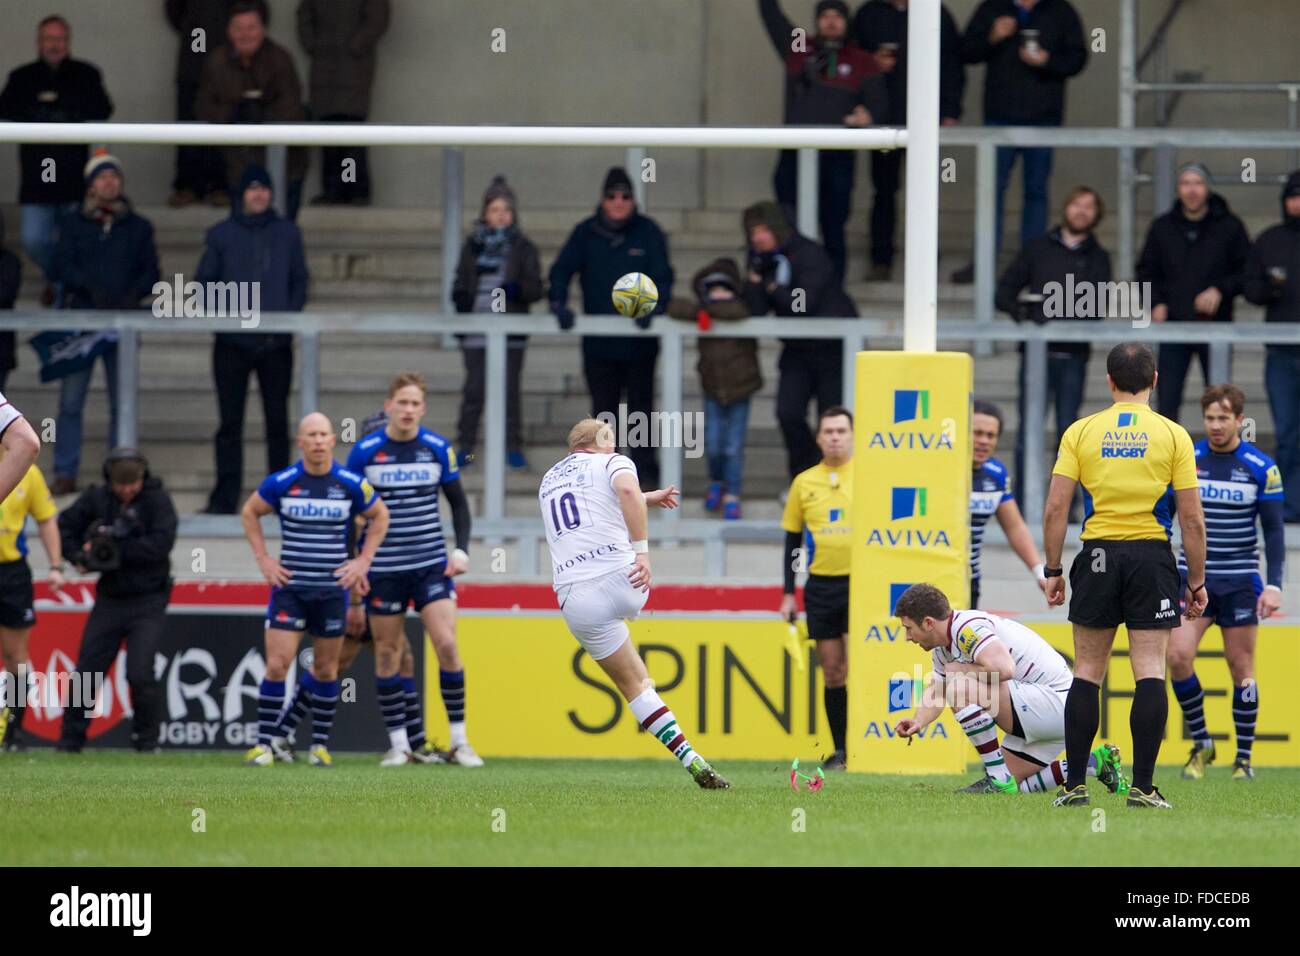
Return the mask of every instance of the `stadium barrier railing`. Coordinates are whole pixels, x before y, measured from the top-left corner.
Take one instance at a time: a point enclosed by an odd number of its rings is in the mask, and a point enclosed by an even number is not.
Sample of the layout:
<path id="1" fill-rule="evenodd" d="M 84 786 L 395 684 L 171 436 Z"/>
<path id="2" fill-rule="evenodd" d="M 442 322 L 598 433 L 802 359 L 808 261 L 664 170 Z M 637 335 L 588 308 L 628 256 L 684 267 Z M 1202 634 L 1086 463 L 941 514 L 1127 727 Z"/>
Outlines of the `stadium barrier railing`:
<path id="1" fill-rule="evenodd" d="M 284 332 L 297 336 L 300 413 L 317 409 L 320 395 L 320 355 L 322 336 L 338 333 L 429 335 L 431 349 L 439 336 L 471 332 L 485 336 L 487 371 L 483 461 L 484 489 L 481 514 L 476 516 L 475 537 L 490 541 L 516 540 L 520 545 L 521 575 L 537 574 L 537 545 L 544 533 L 539 520 L 505 516 L 505 375 L 508 334 L 568 338 L 576 344 L 583 334 L 610 334 L 609 316 L 579 316 L 572 331 L 561 331 L 545 316 L 500 314 L 485 323 L 480 316 L 427 313 L 371 313 L 337 312 L 263 313 L 255 329 L 240 330 L 238 318 L 157 319 L 149 312 L 65 311 L 58 313 L 59 327 L 117 330 L 119 339 L 118 397 L 120 442 L 133 445 L 149 437 L 139 435 L 139 353 L 141 333 Z M 1041 521 L 1046 482 L 1047 341 L 1078 342 L 1107 346 L 1135 339 L 1156 348 L 1162 343 L 1205 343 L 1211 347 L 1211 381 L 1225 381 L 1229 346 L 1260 348 L 1268 344 L 1300 345 L 1300 323 L 1171 323 L 1139 325 L 1131 321 L 1054 321 L 1046 325 L 943 319 L 937 324 L 940 344 L 964 352 L 981 343 L 1023 344 L 1026 351 L 1025 458 L 1021 483 L 1026 518 L 1032 528 Z M 779 540 L 779 531 L 772 523 L 752 521 L 724 522 L 687 519 L 670 510 L 651 522 L 655 540 L 704 542 L 710 574 L 725 576 L 727 543 Z M 902 319 L 799 318 L 796 327 L 800 338 L 823 338 L 844 343 L 844 397 L 852 402 L 855 353 L 863 349 L 898 349 L 904 336 Z M 647 330 L 628 329 L 628 334 L 660 341 L 657 412 L 684 415 L 685 347 L 687 340 L 712 335 L 691 324 L 660 319 Z M 792 333 L 791 319 L 754 318 L 726 324 L 725 336 L 773 340 Z M 659 445 L 661 484 L 682 486 L 684 449 L 680 441 Z M 237 518 L 189 517 L 183 531 L 219 536 L 242 534 Z M 24 331 L 50 329 L 50 312 L 17 311 L 0 315 L 0 328 Z"/>

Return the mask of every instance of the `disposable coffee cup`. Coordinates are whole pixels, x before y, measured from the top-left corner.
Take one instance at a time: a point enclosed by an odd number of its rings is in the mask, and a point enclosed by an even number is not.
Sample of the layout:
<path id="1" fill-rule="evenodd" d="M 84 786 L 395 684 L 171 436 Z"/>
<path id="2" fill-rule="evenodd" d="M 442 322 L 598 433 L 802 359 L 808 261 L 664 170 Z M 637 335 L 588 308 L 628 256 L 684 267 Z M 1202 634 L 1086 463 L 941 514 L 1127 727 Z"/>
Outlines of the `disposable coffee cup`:
<path id="1" fill-rule="evenodd" d="M 1285 267 L 1276 266 L 1268 268 L 1268 275 L 1271 282 L 1276 285 L 1284 285 L 1287 280 L 1287 271 Z"/>
<path id="2" fill-rule="evenodd" d="M 1033 29 L 1022 29 L 1019 33 L 1020 42 L 1022 47 L 1028 52 L 1032 54 L 1039 52 L 1039 41 L 1040 31 Z"/>
<path id="3" fill-rule="evenodd" d="M 896 56 L 900 48 L 900 44 L 893 42 L 886 42 L 879 45 L 878 50 L 881 52 Z"/>

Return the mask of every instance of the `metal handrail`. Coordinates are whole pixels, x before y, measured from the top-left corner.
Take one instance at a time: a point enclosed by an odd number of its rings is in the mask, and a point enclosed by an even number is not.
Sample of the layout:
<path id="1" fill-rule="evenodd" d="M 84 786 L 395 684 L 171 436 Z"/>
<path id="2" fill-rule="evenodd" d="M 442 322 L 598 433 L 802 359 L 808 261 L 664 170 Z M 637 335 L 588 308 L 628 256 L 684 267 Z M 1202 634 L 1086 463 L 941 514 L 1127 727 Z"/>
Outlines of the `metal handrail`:
<path id="1" fill-rule="evenodd" d="M 32 331 L 54 328 L 115 329 L 119 334 L 118 384 L 119 440 L 126 445 L 138 443 L 139 337 L 142 332 L 206 334 L 211 332 L 292 333 L 298 337 L 299 396 L 301 412 L 315 411 L 319 400 L 320 335 L 342 333 L 385 333 L 428 334 L 432 343 L 437 336 L 474 331 L 486 338 L 485 448 L 483 517 L 490 522 L 505 522 L 505 408 L 507 335 L 515 334 L 576 339 L 585 334 L 608 335 L 621 323 L 625 334 L 660 342 L 660 409 L 683 410 L 684 346 L 686 340 L 712 336 L 774 339 L 791 336 L 837 340 L 844 344 L 843 395 L 846 405 L 853 406 L 855 353 L 867 346 L 900 345 L 905 323 L 900 319 L 860 318 L 754 318 L 728 323 L 723 331 L 701 332 L 695 324 L 660 318 L 646 331 L 611 316 L 580 316 L 573 331 L 560 331 L 548 315 L 316 312 L 263 314 L 255 328 L 241 329 L 238 318 L 158 319 L 145 310 L 117 312 L 67 310 L 58 312 L 19 311 L 0 313 L 0 329 Z M 938 324 L 938 340 L 949 344 L 1024 343 L 1026 355 L 1025 416 L 1021 426 L 1025 450 L 1024 474 L 1019 476 L 1027 520 L 1039 521 L 1043 504 L 1048 341 L 1112 344 L 1136 339 L 1153 346 L 1162 343 L 1206 343 L 1221 357 L 1228 346 L 1300 345 L 1300 323 L 1171 323 L 1140 325 L 1131 320 L 1055 321 L 1042 325 L 943 319 Z M 662 483 L 682 486 L 682 447 L 662 447 Z M 671 511 L 660 520 L 660 536 L 671 539 L 675 529 L 687 524 Z M 1225 367 L 1222 357 L 1212 359 L 1212 367 Z"/>

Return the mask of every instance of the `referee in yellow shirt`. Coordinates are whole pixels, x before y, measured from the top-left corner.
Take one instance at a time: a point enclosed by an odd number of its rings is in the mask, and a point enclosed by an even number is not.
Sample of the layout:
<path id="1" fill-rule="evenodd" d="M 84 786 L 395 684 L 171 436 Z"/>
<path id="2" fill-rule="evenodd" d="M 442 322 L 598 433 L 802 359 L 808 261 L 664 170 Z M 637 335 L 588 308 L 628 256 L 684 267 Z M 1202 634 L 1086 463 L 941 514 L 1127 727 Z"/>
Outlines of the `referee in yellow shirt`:
<path id="1" fill-rule="evenodd" d="M 1157 379 L 1154 354 L 1144 345 L 1125 343 L 1113 348 L 1107 358 L 1107 379 L 1115 403 L 1110 408 L 1072 423 L 1062 438 L 1043 516 L 1048 605 L 1063 605 L 1066 594 L 1061 559 L 1069 509 L 1077 485 L 1083 485 L 1084 519 L 1081 550 L 1071 566 L 1069 620 L 1073 623 L 1074 677 L 1065 706 L 1067 777 L 1053 805 L 1087 805 L 1086 772 L 1090 747 L 1099 725 L 1101 688 L 1118 624 L 1127 625 L 1135 690 L 1129 715 L 1133 744 L 1133 775 L 1127 806 L 1171 808 L 1152 780 L 1167 718 L 1165 663 L 1169 632 L 1179 623 L 1180 577 L 1170 544 L 1172 520 L 1165 495 L 1172 486 L 1188 568 L 1185 617 L 1195 619 L 1205 608 L 1205 533 L 1192 440 L 1184 428 L 1150 409 L 1149 400 Z"/>
<path id="2" fill-rule="evenodd" d="M 853 422 L 851 413 L 842 406 L 831 406 L 820 413 L 816 442 L 823 456 L 819 464 L 798 474 L 791 483 L 781 523 L 786 535 L 783 575 L 784 591 L 779 613 L 786 621 L 793 622 L 798 611 L 795 597 L 797 569 L 804 566 L 809 573 L 803 591 L 809 637 L 815 641 L 824 680 L 824 706 L 835 749 L 823 764 L 825 769 L 844 769 L 847 722 L 847 667 L 846 642 L 849 625 L 849 578 L 852 539 L 849 521 L 852 487 Z"/>
<path id="3" fill-rule="evenodd" d="M 50 565 L 48 581 L 52 590 L 57 591 L 63 586 L 61 547 L 54 502 L 41 472 L 33 464 L 0 506 L 0 653 L 7 673 L 0 676 L 0 744 L 6 752 L 23 749 L 19 734 L 31 681 L 28 640 L 35 618 L 33 606 L 33 580 L 25 557 L 28 551 L 24 529 L 28 514 L 34 518 Z"/>

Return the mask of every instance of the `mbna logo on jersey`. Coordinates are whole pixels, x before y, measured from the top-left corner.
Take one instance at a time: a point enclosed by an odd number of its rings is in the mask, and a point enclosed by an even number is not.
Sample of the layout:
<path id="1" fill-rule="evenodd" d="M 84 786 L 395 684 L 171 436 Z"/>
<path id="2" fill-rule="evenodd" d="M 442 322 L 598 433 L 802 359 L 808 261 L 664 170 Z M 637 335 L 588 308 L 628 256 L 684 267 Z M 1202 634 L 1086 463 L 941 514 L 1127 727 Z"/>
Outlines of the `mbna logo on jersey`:
<path id="1" fill-rule="evenodd" d="M 872 432 L 867 442 L 868 449 L 897 450 L 954 450 L 950 423 L 945 423 L 949 427 L 939 430 L 913 427 Z M 930 417 L 930 390 L 894 389 L 892 421 L 894 425 L 928 421 Z"/>
<path id="2" fill-rule="evenodd" d="M 295 501 L 285 501 L 282 512 L 285 516 L 297 519 L 322 520 L 341 520 L 346 518 L 349 510 L 344 504 L 322 499 L 307 499 Z"/>

